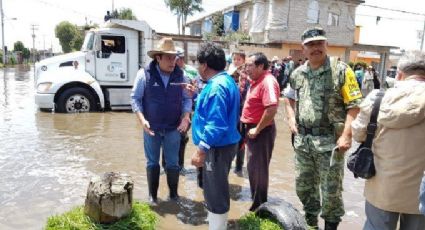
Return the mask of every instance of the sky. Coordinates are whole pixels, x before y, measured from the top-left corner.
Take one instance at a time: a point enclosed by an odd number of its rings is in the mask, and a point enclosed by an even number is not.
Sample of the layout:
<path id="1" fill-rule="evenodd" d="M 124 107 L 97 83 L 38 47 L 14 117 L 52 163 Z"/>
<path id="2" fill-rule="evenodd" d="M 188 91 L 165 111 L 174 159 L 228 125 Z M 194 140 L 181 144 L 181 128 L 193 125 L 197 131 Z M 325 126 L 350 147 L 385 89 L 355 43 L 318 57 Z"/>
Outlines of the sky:
<path id="1" fill-rule="evenodd" d="M 74 24 L 81 25 L 93 23 L 101 24 L 106 11 L 112 9 L 112 4 L 116 10 L 125 7 L 131 9 L 138 19 L 145 20 L 156 32 L 177 33 L 176 17 L 171 13 L 162 0 L 42 0 L 2 0 L 4 13 L 5 43 L 11 49 L 16 41 L 21 40 L 26 47 L 32 48 L 32 25 L 35 25 L 35 49 L 44 49 L 53 48 L 54 52 L 62 51 L 58 40 L 54 34 L 54 27 L 62 21 L 68 21 Z M 356 24 L 361 26 L 360 43 L 378 45 L 385 45 L 396 46 L 408 50 L 420 48 L 420 39 L 418 39 L 418 32 L 424 29 L 425 16 L 421 16 L 384 10 L 359 5 L 356 12 Z M 366 0 L 365 4 L 370 5 L 425 14 L 425 0 Z M 189 20 L 240 2 L 242 0 L 203 0 L 204 12 L 195 14 Z M 376 16 L 381 16 L 381 20 L 376 24 Z"/>

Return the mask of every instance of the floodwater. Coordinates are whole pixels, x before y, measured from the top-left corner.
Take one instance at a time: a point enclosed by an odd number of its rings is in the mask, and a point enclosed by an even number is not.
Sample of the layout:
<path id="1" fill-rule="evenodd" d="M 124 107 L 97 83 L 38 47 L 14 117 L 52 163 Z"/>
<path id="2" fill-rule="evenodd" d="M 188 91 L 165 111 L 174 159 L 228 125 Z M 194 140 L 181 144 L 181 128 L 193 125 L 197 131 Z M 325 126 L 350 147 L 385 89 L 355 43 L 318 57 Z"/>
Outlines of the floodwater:
<path id="1" fill-rule="evenodd" d="M 48 112 L 39 112 L 34 102 L 34 93 L 33 70 L 28 67 L 19 67 L 0 70 L 0 229 L 42 229 L 49 216 L 62 213 L 78 205 L 83 205 L 90 178 L 94 175 L 112 171 L 129 173 L 135 182 L 134 195 L 135 199 L 144 201 L 148 198 L 141 129 L 135 117 L 131 112 L 113 112 L 82 114 L 55 114 Z M 168 191 L 165 175 L 161 176 L 159 196 L 161 201 L 158 207 L 154 208 L 160 218 L 158 229 L 207 229 L 206 212 L 203 207 L 202 191 L 197 187 L 195 170 L 190 164 L 190 156 L 196 150 L 190 141 L 186 150 L 185 165 L 189 172 L 187 175 L 180 177 L 179 192 L 182 198 L 179 204 L 167 201 Z M 285 200 L 290 202 L 301 211 L 301 205 L 296 196 L 294 186 L 294 154 L 290 144 L 290 135 L 284 120 L 282 105 L 276 120 L 278 133 L 270 168 L 269 200 L 274 201 Z M 361 229 L 365 217 L 363 209 L 364 199 L 362 195 L 364 181 L 353 178 L 352 174 L 346 171 L 344 182 L 345 189 L 344 196 L 346 214 L 339 229 Z M 242 177 L 230 172 L 231 206 L 228 219 L 236 220 L 246 213 L 251 204 L 248 180 L 246 170 Z"/>

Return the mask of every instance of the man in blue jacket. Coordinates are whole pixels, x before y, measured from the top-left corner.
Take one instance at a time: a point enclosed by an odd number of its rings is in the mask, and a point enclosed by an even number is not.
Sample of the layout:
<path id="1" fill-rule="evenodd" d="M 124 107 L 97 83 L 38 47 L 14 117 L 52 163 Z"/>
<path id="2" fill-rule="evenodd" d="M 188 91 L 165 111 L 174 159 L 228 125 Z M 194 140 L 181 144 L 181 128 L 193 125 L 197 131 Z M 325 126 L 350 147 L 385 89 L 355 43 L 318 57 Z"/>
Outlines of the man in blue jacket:
<path id="1" fill-rule="evenodd" d="M 232 161 L 238 149 L 238 143 L 241 138 L 237 128 L 239 118 L 240 98 L 238 87 L 233 79 L 224 70 L 226 65 L 225 54 L 222 48 L 215 44 L 211 43 L 207 43 L 202 45 L 197 55 L 199 63 L 198 71 L 202 79 L 206 84 L 197 99 L 193 118 L 192 133 L 194 144 L 199 147 L 192 157 L 192 164 L 198 167 L 202 167 L 203 186 L 205 203 L 208 210 L 209 229 L 227 229 L 227 215 L 230 205 L 230 201 L 228 176 Z"/>
<path id="2" fill-rule="evenodd" d="M 176 64 L 176 56 L 177 52 L 171 38 L 163 38 L 159 43 L 157 48 L 148 52 L 148 54 L 153 60 L 147 68 L 139 70 L 133 88 L 131 96 L 132 107 L 138 118 L 144 130 L 143 134 L 144 140 L 144 150 L 147 163 L 147 175 L 150 201 L 155 204 L 157 201 L 157 192 L 159 184 L 160 167 L 159 162 L 161 146 L 162 147 L 166 165 L 165 169 L 167 177 L 167 181 L 170 192 L 170 200 L 178 200 L 178 195 L 177 191 L 180 167 L 178 163 L 179 156 L 178 154 L 180 143 L 181 133 L 186 132 L 189 126 L 192 106 L 192 102 L 191 98 L 183 88 L 185 82 L 188 83 L 188 79 L 184 78 L 183 71 Z"/>

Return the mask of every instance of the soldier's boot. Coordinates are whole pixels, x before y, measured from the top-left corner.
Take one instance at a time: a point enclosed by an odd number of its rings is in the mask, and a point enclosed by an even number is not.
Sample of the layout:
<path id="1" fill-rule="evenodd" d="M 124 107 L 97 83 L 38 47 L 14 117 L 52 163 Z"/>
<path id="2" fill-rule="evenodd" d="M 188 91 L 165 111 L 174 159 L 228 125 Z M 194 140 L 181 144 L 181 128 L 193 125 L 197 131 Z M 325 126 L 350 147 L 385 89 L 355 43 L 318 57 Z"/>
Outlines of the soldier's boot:
<path id="1" fill-rule="evenodd" d="M 325 221 L 325 230 L 337 230 L 337 228 L 339 224 L 339 222 L 333 222 Z"/>
<path id="2" fill-rule="evenodd" d="M 170 200 L 177 201 L 179 197 L 178 194 L 178 188 L 179 174 L 179 170 L 173 169 L 169 169 L 166 171 L 167 177 L 167 182 L 170 192 Z"/>
<path id="3" fill-rule="evenodd" d="M 160 168 L 158 167 L 154 167 L 156 168 L 147 168 L 147 176 L 148 184 L 149 196 L 149 200 L 151 204 L 156 205 L 157 203 L 157 194 L 159 183 Z"/>
<path id="4" fill-rule="evenodd" d="M 305 219 L 308 226 L 308 229 L 311 230 L 317 230 L 318 228 L 318 219 L 317 215 L 312 214 L 308 213 L 305 214 Z"/>

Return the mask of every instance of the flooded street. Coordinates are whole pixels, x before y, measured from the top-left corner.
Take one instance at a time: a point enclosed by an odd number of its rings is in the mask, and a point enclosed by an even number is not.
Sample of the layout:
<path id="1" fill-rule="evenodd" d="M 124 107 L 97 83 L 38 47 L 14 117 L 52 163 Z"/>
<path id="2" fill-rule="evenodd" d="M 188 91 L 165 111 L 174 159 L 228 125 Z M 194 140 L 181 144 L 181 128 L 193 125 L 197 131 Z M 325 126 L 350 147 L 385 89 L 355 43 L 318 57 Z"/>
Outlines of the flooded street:
<path id="1" fill-rule="evenodd" d="M 83 205 L 89 181 L 93 175 L 111 171 L 129 173 L 135 182 L 134 195 L 135 199 L 144 201 L 148 198 L 141 129 L 134 114 L 127 112 L 113 112 L 82 114 L 56 114 L 39 111 L 34 102 L 34 92 L 33 71 L 28 67 L 18 67 L 14 69 L 0 70 L 0 225 L 0 229 L 42 229 L 50 215 L 62 213 L 78 205 Z M 165 175 L 161 175 L 159 197 L 162 202 L 154 209 L 160 217 L 158 229 L 207 229 L 206 212 L 203 207 L 202 191 L 197 187 L 195 170 L 190 164 L 190 157 L 195 149 L 191 141 L 186 150 L 185 164 L 190 173 L 180 178 L 179 191 L 182 201 L 178 204 L 167 202 L 168 191 Z M 300 210 L 301 206 L 295 193 L 293 151 L 290 145 L 290 135 L 284 120 L 282 105 L 276 120 L 278 132 L 270 168 L 269 200 L 276 201 L 283 199 L 290 202 Z M 355 179 L 346 169 L 344 183 L 344 197 L 346 214 L 339 229 L 361 229 L 365 218 L 363 209 L 364 201 L 363 194 L 363 180 Z M 251 204 L 248 180 L 246 170 L 243 177 L 235 175 L 232 168 L 229 179 L 231 186 L 231 206 L 228 219 L 238 219 L 247 212 Z"/>

